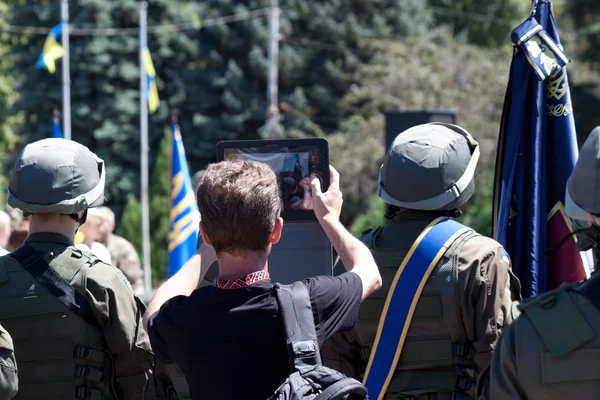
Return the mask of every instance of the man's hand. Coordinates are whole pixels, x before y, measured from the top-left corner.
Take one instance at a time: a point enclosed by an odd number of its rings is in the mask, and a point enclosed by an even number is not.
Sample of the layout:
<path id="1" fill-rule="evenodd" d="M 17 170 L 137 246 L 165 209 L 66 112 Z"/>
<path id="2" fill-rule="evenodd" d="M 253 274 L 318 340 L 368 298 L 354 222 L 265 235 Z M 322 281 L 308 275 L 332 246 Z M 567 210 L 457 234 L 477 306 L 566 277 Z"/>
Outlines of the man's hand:
<path id="1" fill-rule="evenodd" d="M 343 202 L 343 197 L 339 187 L 340 174 L 330 165 L 330 182 L 328 190 L 324 193 L 321 190 L 321 184 L 318 178 L 314 177 L 311 182 L 311 186 L 313 199 L 313 209 L 316 216 L 320 222 L 327 219 L 332 219 L 339 220 L 340 215 Z"/>
<path id="2" fill-rule="evenodd" d="M 330 184 L 328 190 L 323 194 L 318 178 L 314 178 L 311 182 L 313 197 L 313 209 L 323 229 L 347 270 L 357 274 L 361 279 L 363 288 L 362 295 L 363 300 L 381 286 L 381 277 L 377 266 L 369 249 L 356 238 L 349 233 L 339 220 L 343 199 L 339 186 L 339 173 L 330 165 Z"/>

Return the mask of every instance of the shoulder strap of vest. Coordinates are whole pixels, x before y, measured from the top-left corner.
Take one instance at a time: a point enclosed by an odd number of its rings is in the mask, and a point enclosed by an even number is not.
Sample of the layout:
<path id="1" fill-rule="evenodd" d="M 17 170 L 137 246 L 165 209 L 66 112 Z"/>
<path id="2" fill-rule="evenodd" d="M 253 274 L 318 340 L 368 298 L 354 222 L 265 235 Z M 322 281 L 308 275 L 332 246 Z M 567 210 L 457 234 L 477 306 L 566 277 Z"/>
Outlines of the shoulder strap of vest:
<path id="1" fill-rule="evenodd" d="M 594 333 L 590 326 L 575 303 L 572 297 L 571 285 L 563 284 L 558 288 L 520 305 L 521 310 L 530 320 L 543 342 L 554 356 L 560 356 L 570 352 L 594 338 Z"/>
<path id="2" fill-rule="evenodd" d="M 376 228 L 370 228 L 362 232 L 361 236 L 359 238 L 360 241 L 364 244 L 370 249 L 374 248 L 375 246 L 375 242 L 377 238 L 383 229 L 383 227 L 380 227 Z"/>
<path id="3" fill-rule="evenodd" d="M 322 364 L 321 359 L 316 331 L 308 289 L 303 282 L 296 282 L 290 285 L 275 285 L 277 299 L 284 326 L 289 355 L 291 371 L 300 371 L 308 367 Z"/>
<path id="4" fill-rule="evenodd" d="M 11 253 L 11 254 L 21 265 L 27 271 L 47 290 L 66 306 L 70 312 L 89 323 L 101 331 L 103 329 L 93 314 L 89 305 L 83 295 L 76 291 L 75 288 L 51 268 L 44 258 L 42 254 L 38 253 L 34 248 L 27 244 L 24 244 Z"/>
<path id="5" fill-rule="evenodd" d="M 415 309 L 425 284 L 438 262 L 455 240 L 462 235 L 473 230 L 449 218 L 443 217 L 431 222 L 424 230 L 413 244 L 397 271 L 388 294 L 379 323 L 378 329 L 363 382 L 367 388 L 371 398 L 381 400 L 384 396 L 398 362 Z"/>

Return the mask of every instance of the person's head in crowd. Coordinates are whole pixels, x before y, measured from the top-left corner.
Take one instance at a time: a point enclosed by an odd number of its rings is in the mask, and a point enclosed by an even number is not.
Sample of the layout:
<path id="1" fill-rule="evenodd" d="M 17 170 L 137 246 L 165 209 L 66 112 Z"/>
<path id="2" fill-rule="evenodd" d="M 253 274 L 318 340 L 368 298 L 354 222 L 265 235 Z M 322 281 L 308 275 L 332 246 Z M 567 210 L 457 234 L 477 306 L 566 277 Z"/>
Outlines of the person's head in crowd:
<path id="1" fill-rule="evenodd" d="M 397 136 L 388 150 L 379 174 L 378 183 L 378 194 L 387 204 L 386 219 L 394 219 L 396 215 L 405 209 L 447 213 L 453 216 L 460 216 L 459 207 L 471 198 L 474 190 L 474 174 L 479 155 L 478 144 L 466 130 L 456 125 L 441 123 L 429 123 L 410 128 Z"/>
<path id="2" fill-rule="evenodd" d="M 11 233 L 11 220 L 9 215 L 3 211 L 0 211 L 0 249 L 7 249 Z"/>
<path id="3" fill-rule="evenodd" d="M 9 182 L 7 201 L 10 206 L 22 210 L 24 214 L 31 216 L 29 233 L 42 232 L 53 232 L 62 234 L 72 241 L 78 228 L 86 221 L 88 209 L 101 205 L 104 201 L 105 163 L 86 147 L 72 140 L 52 138 L 38 141 L 27 145 L 20 153 L 12 170 Z"/>
<path id="4" fill-rule="evenodd" d="M 99 242 L 105 242 L 110 235 L 114 232 L 115 226 L 115 215 L 113 211 L 109 208 L 105 206 L 101 206 L 93 209 L 90 209 L 88 215 L 88 219 L 91 217 L 98 219 L 97 238 L 95 239 Z"/>
<path id="5" fill-rule="evenodd" d="M 283 221 L 280 217 L 281 205 L 277 181 L 274 173 L 266 164 L 250 161 L 223 161 L 209 166 L 198 189 L 198 205 L 202 218 L 200 226 L 203 240 L 214 248 L 219 258 L 220 269 L 224 260 L 254 256 L 261 260 L 266 260 L 272 245 L 279 241 L 282 229 Z"/>
<path id="6" fill-rule="evenodd" d="M 582 147 L 576 164 L 567 182 L 567 186 L 565 196 L 565 212 L 569 217 L 587 222 L 591 225 L 600 226 L 600 127 L 596 127 L 590 134 Z"/>
<path id="7" fill-rule="evenodd" d="M 83 242 L 91 247 L 94 242 L 103 242 L 106 237 L 106 230 L 103 217 L 97 210 L 96 208 L 88 209 L 87 218 L 84 224 L 82 224 L 79 230 L 84 234 L 84 238 Z"/>

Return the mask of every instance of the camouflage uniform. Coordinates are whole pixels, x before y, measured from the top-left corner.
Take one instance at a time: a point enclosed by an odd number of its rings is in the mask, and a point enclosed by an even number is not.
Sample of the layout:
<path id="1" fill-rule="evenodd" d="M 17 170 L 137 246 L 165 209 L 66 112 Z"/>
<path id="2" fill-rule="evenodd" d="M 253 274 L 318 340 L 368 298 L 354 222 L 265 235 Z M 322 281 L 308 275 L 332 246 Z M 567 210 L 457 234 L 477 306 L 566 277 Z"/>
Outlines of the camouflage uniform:
<path id="1" fill-rule="evenodd" d="M 133 294 L 124 275 L 117 269 L 76 249 L 71 238 L 51 231 L 31 233 L 20 250 L 0 258 L 0 319 L 13 336 L 19 368 L 19 391 L 15 399 L 36 399 L 58 400 L 81 399 L 153 399 L 157 397 L 153 374 L 154 358 L 147 335 L 142 328 L 142 317 L 145 307 Z M 87 208 L 102 205 L 105 174 L 104 163 L 84 146 L 76 142 L 62 139 L 45 139 L 26 146 L 17 159 L 11 175 L 8 191 L 8 204 L 32 215 L 32 221 L 50 214 L 73 218 L 80 225 L 84 222 Z M 86 319 L 66 306 L 75 302 L 55 293 L 60 281 L 68 289 L 70 284 L 90 311 Z M 50 284 L 32 271 L 41 256 L 47 265 L 44 269 L 45 273 L 59 278 Z M 28 257 L 21 263 L 17 254 L 21 250 L 27 251 Z"/>
<path id="2" fill-rule="evenodd" d="M 8 400 L 12 399 L 17 392 L 18 384 L 17 365 L 15 359 L 13 341 L 7 331 L 0 325 L 0 399 Z"/>
<path id="3" fill-rule="evenodd" d="M 588 282 L 577 285 L 565 285 L 551 292 L 543 294 L 520 305 L 521 314 L 503 334 L 497 345 L 490 368 L 480 380 L 478 390 L 482 399 L 527 399 L 531 400 L 576 399 L 600 399 L 600 374 L 598 350 L 600 346 L 600 276 L 597 271 Z M 600 126 L 592 131 L 582 148 L 576 165 L 567 183 L 565 211 L 569 217 L 585 221 L 597 228 L 600 222 Z M 588 238 L 595 241 L 598 235 L 593 235 Z"/>
<path id="4" fill-rule="evenodd" d="M 111 256 L 112 264 L 122 271 L 129 281 L 135 294 L 141 296 L 144 292 L 143 271 L 139 257 L 134 247 L 129 241 L 122 237 L 114 234 L 109 234 L 106 240 L 105 244 Z"/>
<path id="5" fill-rule="evenodd" d="M 503 327 L 511 322 L 511 301 L 519 296 L 519 284 L 517 278 L 512 274 L 508 255 L 499 243 L 470 231 L 458 237 L 440 260 L 427 281 L 415 310 L 398 364 L 385 394 L 385 399 L 425 399 L 432 400 L 474 398 L 478 372 L 488 365 L 496 341 Z M 426 227 L 437 217 L 457 215 L 456 209 L 472 195 L 474 165 L 477 161 L 476 142 L 461 128 L 452 125 L 428 124 L 415 127 L 399 135 L 391 146 L 380 172 L 380 195 L 389 205 L 386 226 L 364 232 L 360 239 L 370 248 L 382 276 L 383 284 L 381 289 L 362 302 L 356 329 L 336 336 L 324 346 L 323 355 L 327 365 L 348 375 L 361 379 L 366 367 L 386 298 L 395 275 L 412 245 Z M 405 182 L 416 182 L 411 187 Z"/>

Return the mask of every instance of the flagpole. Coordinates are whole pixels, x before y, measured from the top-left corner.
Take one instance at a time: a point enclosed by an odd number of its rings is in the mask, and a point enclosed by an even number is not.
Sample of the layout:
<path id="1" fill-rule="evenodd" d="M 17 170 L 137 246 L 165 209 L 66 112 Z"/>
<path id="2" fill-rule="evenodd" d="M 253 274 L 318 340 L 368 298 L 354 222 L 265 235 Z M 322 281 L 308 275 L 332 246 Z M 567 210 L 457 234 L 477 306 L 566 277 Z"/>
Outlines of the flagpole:
<path id="1" fill-rule="evenodd" d="M 268 102 L 267 121 L 267 131 L 270 138 L 275 138 L 278 136 L 280 115 L 278 105 L 278 64 L 279 42 L 279 24 L 280 10 L 278 6 L 278 0 L 270 0 L 269 21 L 269 36 L 268 59 L 268 77 L 267 98 Z"/>
<path id="2" fill-rule="evenodd" d="M 61 0 L 61 20 L 62 24 L 61 31 L 61 39 L 64 52 L 62 65 L 63 95 L 63 120 L 64 126 L 63 133 L 65 139 L 71 139 L 71 109 L 70 80 L 70 68 L 69 45 L 69 17 L 68 0 Z"/>
<path id="3" fill-rule="evenodd" d="M 142 221 L 142 245 L 143 257 L 144 279 L 145 295 L 149 297 L 151 290 L 151 273 L 150 250 L 149 217 L 148 175 L 148 109 L 147 80 L 144 63 L 143 51 L 147 46 L 147 1 L 143 0 L 140 3 L 140 28 L 139 37 L 140 43 L 139 52 L 140 74 L 140 124 L 141 136 L 140 140 L 141 166 L 141 199 Z"/>

